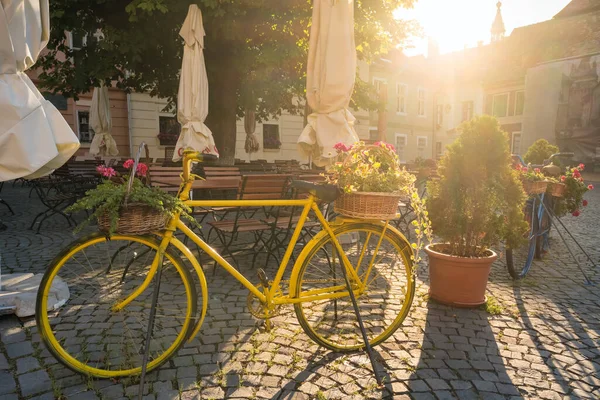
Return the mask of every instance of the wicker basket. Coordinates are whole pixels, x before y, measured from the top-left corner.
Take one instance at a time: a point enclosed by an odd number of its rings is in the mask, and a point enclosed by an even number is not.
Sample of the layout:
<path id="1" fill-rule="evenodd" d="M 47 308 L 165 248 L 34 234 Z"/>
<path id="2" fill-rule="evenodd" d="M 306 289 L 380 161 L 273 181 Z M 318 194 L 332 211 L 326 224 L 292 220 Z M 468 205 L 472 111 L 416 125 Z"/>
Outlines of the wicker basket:
<path id="1" fill-rule="evenodd" d="M 548 187 L 548 191 L 551 196 L 558 197 L 563 197 L 566 190 L 566 185 L 561 183 L 553 182 L 555 183 L 549 183 Z"/>
<path id="2" fill-rule="evenodd" d="M 353 218 L 390 220 L 396 218 L 399 202 L 402 196 L 400 193 L 361 192 L 360 192 L 344 194 L 337 199 L 334 203 L 334 208 L 337 213 Z"/>
<path id="3" fill-rule="evenodd" d="M 534 181 L 536 182 L 528 181 L 522 181 L 523 186 L 526 193 L 530 195 L 540 194 L 545 192 L 548 184 L 548 182 L 544 181 Z"/>
<path id="4" fill-rule="evenodd" d="M 120 211 L 115 233 L 121 234 L 140 235 L 163 229 L 168 221 L 169 216 L 164 214 L 157 210 L 143 203 L 130 203 Z M 98 229 L 107 234 L 110 230 L 110 219 L 108 215 L 104 214 L 98 218 Z"/>

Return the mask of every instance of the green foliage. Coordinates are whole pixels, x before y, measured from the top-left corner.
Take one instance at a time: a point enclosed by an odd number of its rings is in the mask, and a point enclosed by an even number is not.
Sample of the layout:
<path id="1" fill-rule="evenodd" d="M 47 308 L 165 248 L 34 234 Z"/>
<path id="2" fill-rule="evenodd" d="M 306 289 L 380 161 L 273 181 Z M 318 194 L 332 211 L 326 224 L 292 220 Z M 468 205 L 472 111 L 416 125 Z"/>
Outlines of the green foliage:
<path id="1" fill-rule="evenodd" d="M 511 166 L 511 156 L 506 133 L 502 132 L 496 119 L 488 116 L 481 116 L 465 122 L 458 128 L 462 135 L 449 147 L 438 166 L 439 180 L 430 181 L 428 185 L 429 197 L 426 201 L 434 231 L 448 246 L 442 250 L 450 254 L 463 257 L 479 257 L 485 255 L 487 249 L 502 239 L 512 248 L 523 240 L 523 233 L 528 229 L 522 211 L 526 197 L 516 172 Z"/>
<path id="2" fill-rule="evenodd" d="M 524 167 L 521 164 L 517 164 L 515 167 L 520 180 L 523 181 L 527 181 L 534 182 L 543 181 L 548 179 L 542 172 L 540 168 L 535 168 L 530 164 Z"/>
<path id="3" fill-rule="evenodd" d="M 546 139 L 538 139 L 529 147 L 524 157 L 524 161 L 527 163 L 542 165 L 551 155 L 559 152 L 558 146 L 553 145 L 549 143 Z"/>
<path id="4" fill-rule="evenodd" d="M 41 84 L 51 91 L 75 97 L 104 82 L 108 85 L 114 82 L 122 90 L 143 92 L 169 99 L 172 107 L 177 94 L 183 48 L 179 30 L 186 16 L 190 2 L 181 0 L 54 0 L 50 2 L 52 30 L 47 52 L 38 62 L 43 71 L 39 77 Z M 283 109 L 294 114 L 303 111 L 296 100 L 305 96 L 305 80 L 312 2 L 307 0 L 198 0 L 206 33 L 204 54 L 210 87 L 208 126 L 219 134 L 214 136 L 222 154 L 235 150 L 235 119 L 242 116 L 245 106 L 255 107 L 257 121 L 279 115 Z M 415 29 L 413 24 L 393 18 L 393 11 L 400 7 L 411 7 L 415 0 L 355 0 L 355 35 L 358 58 L 369 61 L 401 42 Z M 352 107 L 373 107 L 365 94 L 372 86 L 358 79 Z M 65 42 L 64 30 L 80 34 L 89 33 L 86 47 L 72 51 Z M 99 28 L 105 38 L 98 42 L 92 36 Z"/>
<path id="5" fill-rule="evenodd" d="M 486 301 L 487 302 L 480 307 L 485 310 L 488 314 L 493 315 L 500 315 L 502 314 L 504 310 L 502 306 L 499 302 L 494 296 L 488 295 Z"/>
<path id="6" fill-rule="evenodd" d="M 92 211 L 88 218 L 79 225 L 75 231 L 77 232 L 87 225 L 90 221 L 103 215 L 108 215 L 111 222 L 110 234 L 114 233 L 119 219 L 119 214 L 123 209 L 124 204 L 127 193 L 127 183 L 116 183 L 110 180 L 106 180 L 94 189 L 87 191 L 85 196 L 67 209 L 66 212 L 74 212 L 86 210 Z M 143 203 L 167 215 L 172 216 L 177 213 L 181 213 L 183 217 L 195 224 L 197 224 L 194 218 L 189 215 L 191 209 L 185 205 L 182 201 L 157 188 L 145 186 L 138 178 L 135 178 L 128 199 L 128 203 Z"/>

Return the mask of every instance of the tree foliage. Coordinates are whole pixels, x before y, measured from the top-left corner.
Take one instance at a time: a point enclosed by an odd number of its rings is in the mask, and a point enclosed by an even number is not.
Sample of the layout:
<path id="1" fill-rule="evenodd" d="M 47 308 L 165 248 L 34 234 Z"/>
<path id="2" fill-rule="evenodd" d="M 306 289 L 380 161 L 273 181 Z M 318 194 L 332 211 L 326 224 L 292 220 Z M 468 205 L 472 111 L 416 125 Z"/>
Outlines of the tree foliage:
<path id="1" fill-rule="evenodd" d="M 545 160 L 549 159 L 551 155 L 559 152 L 558 146 L 550 144 L 546 139 L 538 139 L 529 147 L 524 157 L 524 161 L 527 163 L 536 164 L 542 165 Z"/>
<path id="2" fill-rule="evenodd" d="M 46 89 L 74 98 L 102 82 L 113 83 L 125 91 L 143 91 L 172 100 L 176 98 L 183 48 L 178 33 L 187 13 L 190 1 L 174 0 L 54 0 L 50 3 L 52 31 L 47 53 L 39 61 L 42 71 L 40 81 Z M 255 107 L 258 121 L 277 115 L 283 110 L 293 113 L 301 112 L 297 99 L 304 97 L 306 66 L 312 4 L 310 0 L 196 0 L 203 14 L 205 30 L 205 58 L 210 87 L 208 127 L 219 132 L 215 136 L 219 148 L 226 144 L 221 136 L 235 135 L 235 120 L 243 115 L 244 107 Z M 415 0 L 355 0 L 355 34 L 359 59 L 370 60 L 404 40 L 415 28 L 410 22 L 393 19 L 393 11 L 399 7 L 411 7 Z M 64 31 L 88 35 L 87 45 L 77 50 L 70 49 L 65 39 Z M 358 81 L 354 107 L 364 107 L 369 98 L 363 94 L 371 88 Z M 92 34 L 102 31 L 103 41 L 94 40 Z"/>
<path id="3" fill-rule="evenodd" d="M 427 204 L 434 233 L 440 237 L 449 246 L 435 250 L 462 257 L 482 257 L 489 247 L 504 239 L 509 247 L 515 247 L 522 239 L 527 227 L 522 210 L 526 197 L 515 170 L 511 166 L 511 157 L 508 145 L 507 134 L 502 131 L 496 119 L 489 116 L 481 116 L 460 125 L 458 129 L 461 134 L 457 140 L 449 146 L 438 167 L 440 179 L 429 182 Z"/>

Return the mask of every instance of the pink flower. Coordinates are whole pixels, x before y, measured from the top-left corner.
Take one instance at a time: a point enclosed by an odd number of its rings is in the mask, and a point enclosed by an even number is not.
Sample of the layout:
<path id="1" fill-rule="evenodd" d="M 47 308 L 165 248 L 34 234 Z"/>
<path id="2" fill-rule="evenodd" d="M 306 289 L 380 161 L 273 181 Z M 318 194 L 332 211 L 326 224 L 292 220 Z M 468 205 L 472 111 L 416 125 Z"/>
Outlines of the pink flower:
<path id="1" fill-rule="evenodd" d="M 590 185 L 587 186 L 588 190 L 593 190 L 594 188 L 594 186 L 590 184 Z"/>
<path id="2" fill-rule="evenodd" d="M 137 166 L 136 173 L 137 175 L 142 176 L 146 176 L 146 174 L 148 169 L 147 165 L 143 163 L 139 163 Z"/>
<path id="3" fill-rule="evenodd" d="M 572 216 L 577 217 L 580 215 L 580 211 L 579 210 L 575 210 L 572 214 Z"/>
<path id="4" fill-rule="evenodd" d="M 102 173 L 103 176 L 109 178 L 115 176 L 116 176 L 116 172 L 113 168 L 109 167 L 104 169 Z"/>
<path id="5" fill-rule="evenodd" d="M 131 168 L 134 164 L 134 160 L 132 159 L 128 159 L 123 163 L 123 167 L 127 169 Z"/>
<path id="6" fill-rule="evenodd" d="M 582 163 L 580 163 L 578 167 L 580 171 L 583 171 L 585 167 L 586 166 Z"/>
<path id="7" fill-rule="evenodd" d="M 374 145 L 379 146 L 385 147 L 390 150 L 395 151 L 395 147 L 391 144 L 390 144 L 380 141 L 376 142 L 375 141 Z"/>
<path id="8" fill-rule="evenodd" d="M 96 171 L 101 174 L 103 174 L 105 169 L 107 168 L 103 165 L 99 165 L 96 167 Z"/>
<path id="9" fill-rule="evenodd" d="M 349 151 L 349 148 L 344 144 L 340 142 L 339 142 L 334 145 L 334 149 L 338 151 L 345 152 Z"/>
<path id="10" fill-rule="evenodd" d="M 587 206 L 588 205 L 588 201 L 587 200 L 583 200 L 582 204 L 583 206 Z"/>
<path id="11" fill-rule="evenodd" d="M 562 177 L 560 178 L 563 183 L 566 179 L 566 176 L 562 175 L 564 176 L 560 176 Z"/>
<path id="12" fill-rule="evenodd" d="M 581 175 L 579 171 L 580 170 L 575 169 L 573 172 L 573 176 L 576 178 L 582 177 L 581 176 Z"/>
<path id="13" fill-rule="evenodd" d="M 539 173 L 542 171 L 538 168 L 535 168 L 534 171 L 535 173 Z"/>
<path id="14" fill-rule="evenodd" d="M 528 172 L 528 167 L 523 167 L 522 170 L 525 174 L 526 173 Z"/>

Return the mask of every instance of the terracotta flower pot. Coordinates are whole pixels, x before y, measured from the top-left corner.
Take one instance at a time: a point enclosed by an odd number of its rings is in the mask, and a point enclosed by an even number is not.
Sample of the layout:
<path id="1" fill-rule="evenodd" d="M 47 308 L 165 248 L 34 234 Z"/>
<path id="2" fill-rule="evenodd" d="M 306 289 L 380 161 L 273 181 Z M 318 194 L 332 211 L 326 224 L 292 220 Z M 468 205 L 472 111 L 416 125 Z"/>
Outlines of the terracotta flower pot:
<path id="1" fill-rule="evenodd" d="M 489 274 L 491 269 L 491 265 L 497 258 L 497 254 L 490 249 L 491 256 L 478 258 L 467 258 L 448 255 L 432 249 L 441 244 L 434 244 L 424 247 L 429 259 L 430 283 L 429 297 L 437 301 L 450 305 L 461 307 L 476 307 L 486 302 L 485 293 Z"/>

